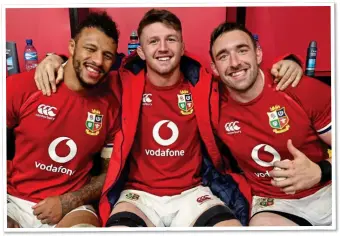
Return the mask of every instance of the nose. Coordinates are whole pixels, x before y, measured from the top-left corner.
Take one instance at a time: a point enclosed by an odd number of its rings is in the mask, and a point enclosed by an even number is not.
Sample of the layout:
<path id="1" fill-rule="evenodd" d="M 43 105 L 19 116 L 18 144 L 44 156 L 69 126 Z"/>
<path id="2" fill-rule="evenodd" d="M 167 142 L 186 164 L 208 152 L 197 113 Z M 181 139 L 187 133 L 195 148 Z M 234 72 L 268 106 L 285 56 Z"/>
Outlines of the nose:
<path id="1" fill-rule="evenodd" d="M 238 56 L 237 53 L 231 53 L 230 56 L 230 66 L 234 67 L 238 67 L 240 65 L 240 61 Z"/>
<path id="2" fill-rule="evenodd" d="M 168 51 L 168 45 L 166 40 L 161 40 L 160 42 L 159 51 Z"/>
<path id="3" fill-rule="evenodd" d="M 96 64 L 96 66 L 101 66 L 103 63 L 103 56 L 101 52 L 100 51 L 96 51 L 96 52 L 92 54 L 92 59 Z"/>

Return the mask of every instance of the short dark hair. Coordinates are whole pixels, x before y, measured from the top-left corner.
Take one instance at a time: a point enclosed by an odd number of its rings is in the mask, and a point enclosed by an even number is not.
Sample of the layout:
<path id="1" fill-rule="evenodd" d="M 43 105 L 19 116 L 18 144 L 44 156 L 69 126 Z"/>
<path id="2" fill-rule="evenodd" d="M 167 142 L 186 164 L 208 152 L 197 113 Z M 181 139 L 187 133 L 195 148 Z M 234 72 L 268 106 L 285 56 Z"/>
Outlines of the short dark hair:
<path id="1" fill-rule="evenodd" d="M 181 22 L 177 16 L 169 11 L 164 9 L 152 9 L 145 13 L 145 14 L 140 22 L 138 26 L 137 32 L 139 37 L 140 37 L 144 28 L 149 25 L 155 23 L 159 22 L 169 26 L 178 31 L 182 34 L 182 29 Z"/>
<path id="2" fill-rule="evenodd" d="M 116 24 L 108 14 L 104 11 L 99 11 L 101 12 L 91 12 L 77 27 L 74 38 L 76 40 L 79 35 L 84 28 L 95 28 L 101 31 L 111 38 L 118 44 L 119 36 L 119 31 Z"/>
<path id="3" fill-rule="evenodd" d="M 212 50 L 213 45 L 217 38 L 224 33 L 236 30 L 239 30 L 245 32 L 250 38 L 253 44 L 255 50 L 256 46 L 256 42 L 251 32 L 242 24 L 231 22 L 225 22 L 223 23 L 222 23 L 216 28 L 214 30 L 211 34 L 210 41 L 210 48 L 209 52 L 212 60 L 214 61 Z"/>

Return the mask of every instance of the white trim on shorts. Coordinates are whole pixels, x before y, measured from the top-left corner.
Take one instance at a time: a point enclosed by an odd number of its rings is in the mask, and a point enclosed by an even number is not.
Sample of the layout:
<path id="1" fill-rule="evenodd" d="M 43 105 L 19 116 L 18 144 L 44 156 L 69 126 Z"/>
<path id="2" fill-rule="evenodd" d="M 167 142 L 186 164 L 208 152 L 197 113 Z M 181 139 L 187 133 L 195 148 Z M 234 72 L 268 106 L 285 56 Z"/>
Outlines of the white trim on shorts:
<path id="1" fill-rule="evenodd" d="M 121 202 L 127 202 L 131 203 L 144 213 L 149 220 L 157 227 L 187 227 L 192 225 L 200 215 L 212 207 L 218 205 L 225 205 L 224 202 L 214 195 L 208 187 L 198 186 L 191 189 L 184 191 L 180 194 L 172 196 L 158 196 L 142 191 L 129 189 L 122 192 L 114 207 Z"/>

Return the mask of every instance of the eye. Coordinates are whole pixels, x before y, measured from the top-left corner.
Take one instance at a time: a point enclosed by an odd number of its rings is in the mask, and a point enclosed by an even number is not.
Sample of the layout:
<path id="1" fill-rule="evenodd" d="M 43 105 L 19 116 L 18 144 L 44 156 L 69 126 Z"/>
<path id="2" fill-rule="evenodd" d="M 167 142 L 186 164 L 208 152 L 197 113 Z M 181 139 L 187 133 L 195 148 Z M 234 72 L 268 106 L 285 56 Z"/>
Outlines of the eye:
<path id="1" fill-rule="evenodd" d="M 158 41 L 159 40 L 153 39 L 149 41 L 149 44 L 156 44 Z"/>
<path id="2" fill-rule="evenodd" d="M 226 60 L 227 58 L 227 54 L 221 54 L 218 58 L 218 60 Z"/>
<path id="3" fill-rule="evenodd" d="M 175 38 L 168 38 L 167 40 L 171 42 L 176 42 L 178 40 Z"/>
<path id="4" fill-rule="evenodd" d="M 85 47 L 86 50 L 90 52 L 95 52 L 95 49 L 93 48 Z"/>
<path id="5" fill-rule="evenodd" d="M 243 48 L 239 50 L 239 52 L 240 54 L 244 54 L 248 52 L 248 49 Z"/>
<path id="6" fill-rule="evenodd" d="M 104 54 L 104 58 L 107 60 L 113 60 L 113 56 L 109 54 Z"/>

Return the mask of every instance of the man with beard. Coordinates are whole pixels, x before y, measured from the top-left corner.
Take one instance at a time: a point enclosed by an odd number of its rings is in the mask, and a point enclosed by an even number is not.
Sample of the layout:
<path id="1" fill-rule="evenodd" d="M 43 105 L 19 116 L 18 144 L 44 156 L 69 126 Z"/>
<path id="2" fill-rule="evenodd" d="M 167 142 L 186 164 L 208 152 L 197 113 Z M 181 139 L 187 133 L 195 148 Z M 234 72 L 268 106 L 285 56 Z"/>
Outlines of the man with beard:
<path id="1" fill-rule="evenodd" d="M 64 82 L 59 85 L 58 92 L 49 97 L 44 96 L 37 90 L 33 79 L 35 71 L 26 72 L 7 78 L 7 97 L 6 101 L 7 109 L 7 126 L 8 132 L 13 132 L 15 137 L 15 154 L 7 174 L 8 178 L 7 187 L 7 224 L 8 228 L 84 227 L 97 227 L 101 224 L 91 203 L 99 199 L 103 185 L 112 151 L 113 138 L 119 126 L 119 103 L 110 87 L 115 80 L 115 74 L 108 75 L 109 71 L 115 59 L 118 42 L 118 33 L 115 22 L 105 13 L 92 13 L 79 25 L 74 39 L 69 41 L 69 50 L 70 56 L 64 70 Z M 95 154 L 100 154 L 102 167 L 101 173 L 97 176 L 91 177 L 90 171 L 93 165 L 93 157 L 100 157 Z"/>
<path id="2" fill-rule="evenodd" d="M 328 154 L 328 149 L 331 145 L 331 91 L 329 86 L 313 78 L 303 78 L 296 88 L 291 87 L 282 92 L 276 91 L 267 70 L 260 69 L 262 58 L 262 51 L 257 48 L 251 33 L 244 26 L 233 23 L 224 23 L 217 27 L 211 35 L 210 50 L 213 62 L 212 67 L 215 74 L 220 76 L 222 82 L 220 88 L 220 102 L 212 105 L 219 108 L 219 114 L 212 114 L 217 120 L 214 125 L 220 138 L 230 149 L 251 186 L 253 195 L 250 226 L 326 226 L 332 224 L 332 186 L 331 181 L 332 161 Z"/>

